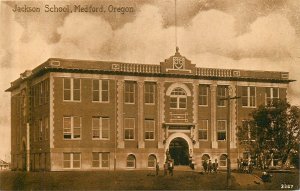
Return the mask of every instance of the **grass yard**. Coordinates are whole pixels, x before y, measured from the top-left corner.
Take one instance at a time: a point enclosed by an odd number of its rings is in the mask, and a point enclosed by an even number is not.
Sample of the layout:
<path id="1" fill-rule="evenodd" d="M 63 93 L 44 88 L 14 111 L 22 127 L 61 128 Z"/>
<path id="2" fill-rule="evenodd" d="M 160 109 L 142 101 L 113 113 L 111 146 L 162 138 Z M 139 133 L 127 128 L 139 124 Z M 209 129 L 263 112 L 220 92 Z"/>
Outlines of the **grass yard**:
<path id="1" fill-rule="evenodd" d="M 0 190 L 62 190 L 66 189 L 71 190 L 222 190 L 226 189 L 226 172 L 220 172 L 216 174 L 203 174 L 198 172 L 186 171 L 175 171 L 173 176 L 163 176 L 161 171 L 159 176 L 154 176 L 154 171 L 139 171 L 119 171 L 115 172 L 111 171 L 94 171 L 72 172 L 12 172 L 8 171 L 0 173 Z M 245 185 L 238 183 L 234 177 L 239 176 L 253 176 L 251 175 L 235 174 L 232 179 L 232 189 L 281 189 L 277 187 L 281 180 L 281 175 L 272 177 L 276 180 L 276 182 L 263 184 L 255 184 L 249 180 L 249 184 Z M 289 180 L 292 178 L 294 182 L 298 182 L 298 185 L 294 185 L 292 190 L 299 189 L 299 174 L 284 174 L 283 177 Z"/>

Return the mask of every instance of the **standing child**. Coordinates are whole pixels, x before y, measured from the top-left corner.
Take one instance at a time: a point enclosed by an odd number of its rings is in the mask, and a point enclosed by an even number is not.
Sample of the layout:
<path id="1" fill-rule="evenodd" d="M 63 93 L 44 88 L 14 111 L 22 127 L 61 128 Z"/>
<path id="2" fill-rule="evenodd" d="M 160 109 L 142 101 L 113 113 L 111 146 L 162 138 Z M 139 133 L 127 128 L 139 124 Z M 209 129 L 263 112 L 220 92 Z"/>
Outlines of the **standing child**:
<path id="1" fill-rule="evenodd" d="M 156 165 L 156 176 L 158 176 L 159 172 L 159 162 L 157 162 Z"/>
<path id="2" fill-rule="evenodd" d="M 215 166 L 214 171 L 215 172 L 217 173 L 218 167 L 218 162 L 216 158 L 215 160 L 215 164 L 214 162 Z"/>
<path id="3" fill-rule="evenodd" d="M 211 173 L 212 171 L 212 164 L 211 160 L 209 160 L 208 167 L 208 172 Z"/>
<path id="4" fill-rule="evenodd" d="M 164 164 L 164 176 L 168 175 L 167 174 L 168 168 L 168 163 L 167 160 Z"/>
<path id="5" fill-rule="evenodd" d="M 172 177 L 173 175 L 173 173 L 174 165 L 172 160 L 170 160 L 169 163 L 169 173 Z"/>
<path id="6" fill-rule="evenodd" d="M 207 160 L 204 160 L 203 163 L 203 167 L 205 174 L 207 172 L 208 164 L 207 165 Z"/>

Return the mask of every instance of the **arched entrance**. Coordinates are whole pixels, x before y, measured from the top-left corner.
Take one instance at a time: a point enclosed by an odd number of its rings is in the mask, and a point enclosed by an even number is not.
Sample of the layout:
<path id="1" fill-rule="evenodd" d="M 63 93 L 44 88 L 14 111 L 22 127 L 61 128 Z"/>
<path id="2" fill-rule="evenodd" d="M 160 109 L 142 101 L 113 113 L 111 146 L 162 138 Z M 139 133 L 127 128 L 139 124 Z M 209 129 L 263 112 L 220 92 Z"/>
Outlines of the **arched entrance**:
<path id="1" fill-rule="evenodd" d="M 189 146 L 186 140 L 180 137 L 176 137 L 170 142 L 169 147 L 169 153 L 171 157 L 174 161 L 174 165 L 189 165 Z"/>

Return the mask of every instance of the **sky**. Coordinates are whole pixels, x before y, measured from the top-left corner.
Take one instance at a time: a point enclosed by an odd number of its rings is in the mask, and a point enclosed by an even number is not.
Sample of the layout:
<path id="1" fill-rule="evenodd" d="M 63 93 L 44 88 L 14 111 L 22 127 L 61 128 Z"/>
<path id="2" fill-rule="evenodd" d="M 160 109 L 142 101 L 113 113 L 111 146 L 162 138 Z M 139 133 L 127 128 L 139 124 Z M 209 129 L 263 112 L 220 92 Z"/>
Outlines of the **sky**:
<path id="1" fill-rule="evenodd" d="M 10 87 L 10 82 L 18 78 L 23 71 L 34 68 L 51 57 L 79 59 L 115 61 L 150 64 L 157 64 L 175 53 L 176 43 L 180 50 L 179 52 L 199 67 L 228 68 L 258 70 L 283 71 L 290 72 L 290 78 L 298 81 L 290 84 L 289 101 L 295 105 L 300 105 L 300 0 L 176 0 L 176 23 L 175 19 L 175 0 L 104 0 L 102 1 L 42 1 L 0 1 L 0 8 L 0 108 L 0 159 L 10 160 L 10 93 L 4 91 Z M 112 12 L 98 13 L 45 13 L 43 7 L 48 4 L 50 6 L 81 5 L 125 7 L 134 7 L 134 12 L 121 14 Z M 40 13 L 21 13 L 11 11 L 16 6 L 36 6 L 42 8 Z M 177 38 L 175 38 L 175 22 L 177 30 Z"/>

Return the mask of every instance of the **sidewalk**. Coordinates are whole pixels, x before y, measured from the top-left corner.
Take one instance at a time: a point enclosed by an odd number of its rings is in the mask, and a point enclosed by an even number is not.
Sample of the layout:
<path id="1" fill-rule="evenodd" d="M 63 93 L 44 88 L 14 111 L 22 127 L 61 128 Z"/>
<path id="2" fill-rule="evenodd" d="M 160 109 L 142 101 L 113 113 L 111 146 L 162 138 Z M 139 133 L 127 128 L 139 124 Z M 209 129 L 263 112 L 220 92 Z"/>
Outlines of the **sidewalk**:
<path id="1" fill-rule="evenodd" d="M 262 185 L 264 184 L 260 178 L 256 175 L 255 174 L 239 173 L 232 173 L 232 175 L 235 179 L 238 184 L 243 187 L 253 186 L 258 185 Z"/>

